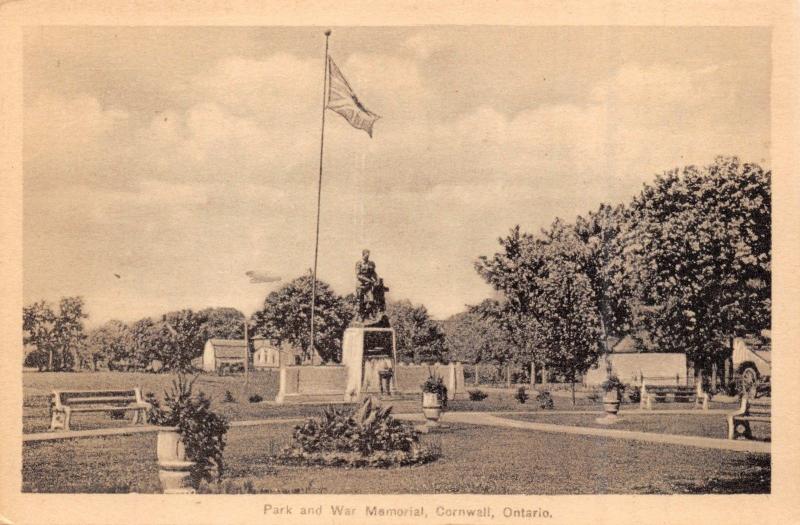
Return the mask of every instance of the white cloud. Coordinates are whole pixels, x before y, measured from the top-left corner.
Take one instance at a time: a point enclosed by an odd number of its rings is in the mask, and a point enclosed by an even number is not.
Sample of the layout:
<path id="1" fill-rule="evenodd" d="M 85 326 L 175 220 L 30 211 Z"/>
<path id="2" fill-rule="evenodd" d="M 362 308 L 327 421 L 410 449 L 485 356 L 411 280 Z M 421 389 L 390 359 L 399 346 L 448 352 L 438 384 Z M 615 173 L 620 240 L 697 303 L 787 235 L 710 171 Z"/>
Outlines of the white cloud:
<path id="1" fill-rule="evenodd" d="M 364 246 L 372 247 L 395 295 L 426 303 L 435 314 L 444 315 L 487 292 L 472 268 L 474 258 L 495 248 L 495 238 L 517 222 L 534 231 L 558 215 L 569 219 L 606 201 L 623 202 L 657 171 L 689 162 L 708 162 L 718 153 L 734 153 L 757 160 L 766 154 L 766 144 L 752 139 L 769 133 L 750 122 L 742 126 L 730 84 L 718 81 L 719 70 L 705 68 L 694 70 L 672 65 L 626 65 L 593 87 L 587 100 L 540 105 L 509 114 L 491 100 L 478 100 L 455 117 L 443 117 L 416 59 L 360 51 L 338 64 L 366 106 L 381 115 L 373 140 L 330 111 L 327 129 L 320 272 L 341 292 L 352 287 L 352 260 Z M 62 255 L 71 267 L 90 266 L 75 283 L 104 296 L 105 306 L 115 301 L 98 278 L 108 272 L 100 262 L 123 253 L 131 269 L 142 268 L 142 296 L 152 303 L 166 292 L 177 306 L 204 306 L 203 301 L 231 301 L 230 285 L 243 295 L 248 289 L 229 284 L 250 268 L 262 265 L 290 278 L 310 266 L 313 243 L 321 93 L 321 61 L 280 53 L 258 60 L 231 55 L 185 84 L 186 105 L 146 115 L 103 106 L 92 96 L 69 98 L 53 94 L 37 98 L 26 109 L 26 180 L 46 179 L 50 189 L 26 194 L 26 213 L 36 217 L 25 229 L 34 247 L 27 253 Z M 443 43 L 411 38 L 406 44 L 420 57 L 428 56 Z M 92 232 L 91 242 L 109 253 L 83 254 L 73 232 Z M 64 267 L 53 282 L 66 282 L 69 268 Z"/>

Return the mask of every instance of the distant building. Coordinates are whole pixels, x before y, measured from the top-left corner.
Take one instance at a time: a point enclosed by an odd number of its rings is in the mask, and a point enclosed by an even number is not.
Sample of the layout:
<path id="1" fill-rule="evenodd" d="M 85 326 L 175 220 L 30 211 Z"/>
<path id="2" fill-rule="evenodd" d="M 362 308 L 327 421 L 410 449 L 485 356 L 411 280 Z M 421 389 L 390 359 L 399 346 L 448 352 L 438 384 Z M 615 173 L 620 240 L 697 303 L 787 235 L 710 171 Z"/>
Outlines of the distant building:
<path id="1" fill-rule="evenodd" d="M 687 384 L 687 362 L 685 353 L 664 353 L 647 351 L 651 348 L 643 348 L 637 340 L 629 335 L 617 340 L 609 342 L 610 354 L 599 359 L 596 367 L 589 370 L 584 377 L 584 383 L 589 386 L 595 386 L 601 384 L 607 377 L 607 369 L 610 363 L 612 372 L 625 384 L 639 384 L 640 377 L 644 376 L 646 382 L 653 384 Z"/>
<path id="2" fill-rule="evenodd" d="M 238 339 L 232 340 L 215 338 L 207 341 L 204 347 L 202 362 L 202 367 L 204 371 L 211 372 L 219 370 L 224 365 L 239 365 L 244 366 L 244 360 L 246 353 L 246 345 L 244 339 Z"/>
<path id="3" fill-rule="evenodd" d="M 205 343 L 202 359 L 202 369 L 208 372 L 218 371 L 222 367 L 240 366 L 244 368 L 245 344 L 245 339 L 224 339 L 212 338 Z M 265 337 L 256 336 L 251 341 L 250 364 L 253 368 L 278 368 L 285 366 L 297 364 L 295 358 L 296 352 L 287 345 L 278 346 L 271 344 Z"/>
<path id="4" fill-rule="evenodd" d="M 299 354 L 295 349 L 286 344 L 278 346 L 272 344 L 263 338 L 255 338 L 254 344 L 253 364 L 255 368 L 279 368 L 283 366 L 291 366 L 299 364 L 297 357 Z"/>

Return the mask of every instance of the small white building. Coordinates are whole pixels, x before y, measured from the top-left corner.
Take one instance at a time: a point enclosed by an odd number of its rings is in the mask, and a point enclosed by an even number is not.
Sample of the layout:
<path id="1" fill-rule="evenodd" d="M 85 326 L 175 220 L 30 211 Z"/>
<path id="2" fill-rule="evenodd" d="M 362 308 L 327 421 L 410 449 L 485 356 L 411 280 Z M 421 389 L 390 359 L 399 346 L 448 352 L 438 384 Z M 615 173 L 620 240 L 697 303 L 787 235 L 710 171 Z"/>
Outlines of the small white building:
<path id="1" fill-rule="evenodd" d="M 265 339 L 260 337 L 254 339 L 253 344 L 254 348 L 253 361 L 254 368 L 279 368 L 283 366 L 292 366 L 298 364 L 296 358 L 297 352 L 287 345 L 275 346 Z"/>
<path id="2" fill-rule="evenodd" d="M 583 379 L 584 384 L 588 386 L 595 386 L 601 384 L 607 377 L 607 368 L 610 362 L 612 371 L 624 384 L 639 384 L 642 375 L 649 384 L 687 384 L 687 362 L 685 353 L 674 353 L 644 352 L 637 348 L 633 338 L 626 336 L 620 340 L 612 347 L 610 355 L 601 357 L 595 367 L 587 371 Z"/>
<path id="3" fill-rule="evenodd" d="M 239 364 L 243 367 L 246 353 L 246 345 L 244 339 L 238 340 L 218 339 L 214 338 L 207 341 L 204 347 L 202 362 L 202 367 L 204 371 L 209 372 L 217 371 L 223 365 Z"/>

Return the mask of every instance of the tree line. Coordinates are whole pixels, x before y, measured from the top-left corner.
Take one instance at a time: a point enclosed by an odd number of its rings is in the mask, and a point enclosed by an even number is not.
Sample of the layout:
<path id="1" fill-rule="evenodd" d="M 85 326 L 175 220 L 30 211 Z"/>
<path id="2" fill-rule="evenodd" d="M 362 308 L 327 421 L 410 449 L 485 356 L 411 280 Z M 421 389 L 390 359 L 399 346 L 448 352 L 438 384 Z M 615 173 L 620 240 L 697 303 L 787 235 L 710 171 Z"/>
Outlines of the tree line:
<path id="1" fill-rule="evenodd" d="M 627 203 L 614 206 L 605 204 L 569 223 L 558 218 L 536 235 L 516 227 L 499 240 L 500 248 L 494 255 L 480 257 L 475 263 L 476 272 L 497 291 L 498 299 L 488 299 L 440 323 L 432 320 L 424 306 L 405 301 L 388 302 L 387 313 L 397 333 L 398 359 L 416 363 L 450 359 L 471 363 L 545 367 L 565 381 L 573 383 L 610 350 L 610 342 L 628 335 L 642 348 L 667 352 L 684 352 L 697 369 L 715 374 L 720 367 L 729 372 L 733 338 L 771 327 L 771 173 L 757 164 L 721 157 L 706 167 L 691 166 L 662 173 Z M 23 309 L 24 341 L 35 349 L 26 356 L 26 365 L 48 370 L 100 367 L 145 370 L 157 363 L 164 371 L 189 367 L 210 337 L 243 339 L 245 314 L 233 308 L 186 309 L 130 323 L 112 320 L 93 330 L 83 331 L 84 305 L 80 297 L 63 298 L 57 308 L 41 300 Z M 308 273 L 293 280 L 267 295 L 262 308 L 248 318 L 248 334 L 299 349 L 307 358 L 311 356 L 309 331 L 312 276 Z M 340 361 L 342 335 L 356 313 L 354 295 L 337 295 L 327 283 L 317 280 L 316 352 L 325 363 Z"/>
<path id="2" fill-rule="evenodd" d="M 491 256 L 481 256 L 474 265 L 478 273 L 503 299 L 484 301 L 456 320 L 473 333 L 473 342 L 460 350 L 474 359 L 546 367 L 571 383 L 588 370 L 609 347 L 609 341 L 631 335 L 640 347 L 657 351 L 685 353 L 697 371 L 705 370 L 716 376 L 718 368 L 730 375 L 733 338 L 769 329 L 771 322 L 771 173 L 757 164 L 742 163 L 736 158 L 718 157 L 711 165 L 672 170 L 659 175 L 628 203 L 612 206 L 605 204 L 570 223 L 557 218 L 551 225 L 534 235 L 515 227 L 499 241 L 500 250 Z M 474 328 L 482 323 L 490 330 Z"/>
<path id="3" fill-rule="evenodd" d="M 170 312 L 155 318 L 147 317 L 132 323 L 111 320 L 98 327 L 86 330 L 82 322 L 88 317 L 82 297 L 62 298 L 58 309 L 43 300 L 23 308 L 24 343 L 34 348 L 25 356 L 25 366 L 52 371 L 96 369 L 151 371 L 179 371 L 191 369 L 193 360 L 201 356 L 206 342 L 209 338 L 243 339 L 246 315 L 234 308 L 209 308 L 197 311 L 186 309 Z M 310 326 L 311 274 L 296 278 L 267 296 L 262 307 L 247 320 L 248 337 L 263 336 L 277 346 L 287 344 L 310 359 Z M 398 301 L 387 304 L 387 314 L 397 334 L 398 358 L 408 362 L 428 362 L 442 360 L 444 355 L 444 334 L 422 305 L 414 305 L 407 301 Z M 324 362 L 339 362 L 341 358 L 341 344 L 343 333 L 356 313 L 353 295 L 340 296 L 325 282 L 318 280 L 316 307 L 316 350 Z"/>

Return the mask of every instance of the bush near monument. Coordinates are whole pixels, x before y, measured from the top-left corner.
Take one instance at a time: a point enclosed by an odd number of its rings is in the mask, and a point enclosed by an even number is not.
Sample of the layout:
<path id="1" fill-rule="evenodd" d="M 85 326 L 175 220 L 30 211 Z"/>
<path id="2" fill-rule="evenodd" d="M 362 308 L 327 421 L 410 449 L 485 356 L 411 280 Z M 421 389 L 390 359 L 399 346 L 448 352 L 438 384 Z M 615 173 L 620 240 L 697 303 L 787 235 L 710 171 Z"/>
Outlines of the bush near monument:
<path id="1" fill-rule="evenodd" d="M 362 467 L 383 467 L 422 464 L 435 460 L 440 453 L 433 448 L 422 446 L 419 442 L 419 433 L 408 424 L 395 419 L 391 416 L 392 406 L 384 408 L 367 398 L 358 409 L 329 407 L 324 409 L 319 417 L 309 419 L 303 424 L 295 427 L 291 445 L 284 449 L 277 459 L 282 462 L 291 464 Z"/>
<path id="2" fill-rule="evenodd" d="M 469 399 L 472 401 L 481 401 L 487 398 L 488 394 L 479 389 L 468 390 Z"/>
<path id="3" fill-rule="evenodd" d="M 189 381 L 182 375 L 173 381 L 171 390 L 164 394 L 164 409 L 153 393 L 147 393 L 146 400 L 151 406 L 148 412 L 148 422 L 155 425 L 176 427 L 185 445 L 187 459 L 194 462 L 192 469 L 191 476 L 195 484 L 203 480 L 221 479 L 224 471 L 223 452 L 226 444 L 225 435 L 230 427 L 226 418 L 213 412 L 210 407 L 210 400 L 203 392 L 193 394 L 193 386 L 198 376 Z"/>

